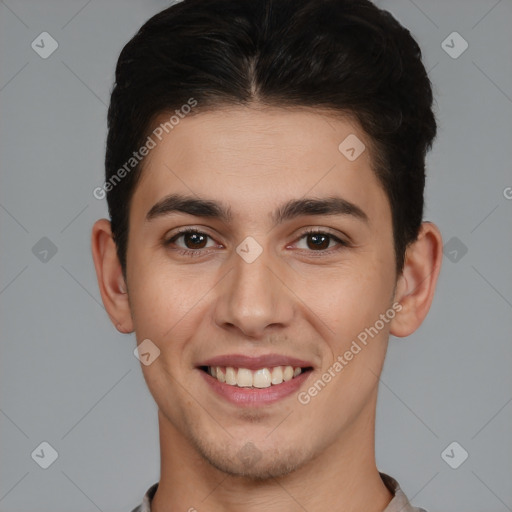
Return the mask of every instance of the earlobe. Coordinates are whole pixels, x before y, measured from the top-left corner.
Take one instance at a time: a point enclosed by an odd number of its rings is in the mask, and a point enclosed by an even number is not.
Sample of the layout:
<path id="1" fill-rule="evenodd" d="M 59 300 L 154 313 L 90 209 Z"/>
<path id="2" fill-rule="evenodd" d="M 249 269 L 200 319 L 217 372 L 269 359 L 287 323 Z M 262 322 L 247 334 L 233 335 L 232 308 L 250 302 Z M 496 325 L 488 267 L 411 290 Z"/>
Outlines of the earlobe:
<path id="1" fill-rule="evenodd" d="M 107 219 L 100 219 L 93 225 L 91 237 L 91 247 L 97 278 L 97 280 L 102 300 L 110 319 L 119 332 L 124 333 L 128 333 L 133 332 L 133 322 L 128 298 L 127 289 L 122 270 L 121 265 L 117 256 L 116 247 L 112 235 L 110 223 Z"/>
<path id="2" fill-rule="evenodd" d="M 437 281 L 440 271 L 442 260 L 442 236 L 436 225 L 430 222 L 423 222 L 417 239 L 407 249 L 403 271 L 398 279 L 394 300 L 400 303 L 402 307 L 401 311 L 395 316 L 390 325 L 390 334 L 399 337 L 404 337 L 413 333 L 421 324 L 429 311 L 433 298 Z"/>

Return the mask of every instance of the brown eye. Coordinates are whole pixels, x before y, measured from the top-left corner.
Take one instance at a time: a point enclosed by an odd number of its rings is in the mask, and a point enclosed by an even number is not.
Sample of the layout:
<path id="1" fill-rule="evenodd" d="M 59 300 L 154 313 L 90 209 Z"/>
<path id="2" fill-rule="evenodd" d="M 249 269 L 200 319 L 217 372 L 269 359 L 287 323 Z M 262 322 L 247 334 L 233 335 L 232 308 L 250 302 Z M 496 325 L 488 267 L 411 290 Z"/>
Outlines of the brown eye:
<path id="1" fill-rule="evenodd" d="M 184 242 L 186 247 L 190 249 L 198 249 L 203 248 L 206 242 L 207 236 L 201 233 L 193 232 L 188 232 L 183 234 L 182 234 Z"/>
<path id="2" fill-rule="evenodd" d="M 308 252 L 315 252 L 320 253 L 324 252 L 328 253 L 333 252 L 330 250 L 332 246 L 331 243 L 333 241 L 339 246 L 332 249 L 337 250 L 350 245 L 336 236 L 327 232 L 316 230 L 314 231 L 309 231 L 302 233 L 299 242 L 305 241 L 304 246 L 298 248 L 304 249 Z"/>
<path id="3" fill-rule="evenodd" d="M 195 230 L 185 230 L 178 233 L 169 239 L 164 242 L 164 246 L 170 246 L 174 245 L 179 248 L 192 251 L 197 250 L 203 249 L 205 248 L 209 238 L 212 238 L 205 233 Z M 178 243 L 176 242 L 181 239 L 183 239 L 183 243 Z"/>
<path id="4" fill-rule="evenodd" d="M 321 249 L 319 250 L 324 250 L 328 248 L 330 242 L 331 236 L 324 234 L 315 233 L 307 235 L 307 237 L 311 243 L 310 245 L 308 242 L 308 247 L 314 250 Z"/>

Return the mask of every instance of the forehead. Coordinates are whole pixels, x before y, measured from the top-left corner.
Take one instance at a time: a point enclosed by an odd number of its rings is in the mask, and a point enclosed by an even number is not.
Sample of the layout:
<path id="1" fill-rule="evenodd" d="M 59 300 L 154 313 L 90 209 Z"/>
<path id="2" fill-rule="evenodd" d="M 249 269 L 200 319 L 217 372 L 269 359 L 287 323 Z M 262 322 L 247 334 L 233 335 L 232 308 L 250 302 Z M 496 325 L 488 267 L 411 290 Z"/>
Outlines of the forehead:
<path id="1" fill-rule="evenodd" d="M 222 201 L 239 218 L 245 215 L 248 220 L 254 221 L 254 215 L 261 216 L 263 210 L 269 211 L 283 202 L 307 196 L 325 197 L 329 195 L 341 196 L 361 207 L 370 216 L 382 216 L 387 204 L 387 198 L 371 167 L 370 141 L 354 119 L 337 117 L 311 109 L 295 109 L 230 107 L 205 112 L 185 117 L 159 139 L 155 138 L 155 145 L 143 162 L 142 175 L 132 200 L 132 212 L 138 218 L 145 215 L 157 202 L 170 193 L 177 193 Z M 158 118 L 155 126 L 168 120 L 169 116 L 163 115 Z"/>

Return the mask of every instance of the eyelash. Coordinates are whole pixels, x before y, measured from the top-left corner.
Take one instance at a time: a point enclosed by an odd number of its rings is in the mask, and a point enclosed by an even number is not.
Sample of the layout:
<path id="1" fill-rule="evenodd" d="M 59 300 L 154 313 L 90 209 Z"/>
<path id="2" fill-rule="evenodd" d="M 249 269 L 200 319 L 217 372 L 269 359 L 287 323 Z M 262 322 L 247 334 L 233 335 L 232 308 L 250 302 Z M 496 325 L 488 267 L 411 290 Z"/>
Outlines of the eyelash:
<path id="1" fill-rule="evenodd" d="M 325 235 L 339 244 L 338 248 L 315 251 L 311 250 L 305 252 L 324 254 L 330 254 L 334 252 L 350 246 L 349 243 L 328 232 L 321 230 L 307 230 L 302 233 L 297 240 L 298 241 L 309 235 L 319 235 L 317 234 Z M 178 232 L 169 239 L 163 242 L 164 246 L 167 247 L 174 243 L 180 237 L 185 234 L 197 234 L 204 235 L 211 238 L 208 234 L 198 230 L 189 228 Z M 175 249 L 180 255 L 192 257 L 201 255 L 201 251 L 204 253 L 205 249 L 198 249 L 194 250 L 190 249 Z"/>

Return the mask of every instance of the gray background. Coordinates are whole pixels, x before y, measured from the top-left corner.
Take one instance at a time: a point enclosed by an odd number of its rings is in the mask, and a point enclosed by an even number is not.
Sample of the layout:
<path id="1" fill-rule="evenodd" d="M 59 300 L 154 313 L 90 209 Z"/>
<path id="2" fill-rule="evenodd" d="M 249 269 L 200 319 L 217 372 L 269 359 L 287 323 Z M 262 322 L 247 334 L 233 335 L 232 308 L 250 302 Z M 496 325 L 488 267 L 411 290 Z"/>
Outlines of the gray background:
<path id="1" fill-rule="evenodd" d="M 0 274 L 1 337 L 0 400 L 0 511 L 129 511 L 138 504 L 147 488 L 159 479 L 157 409 L 145 385 L 138 360 L 134 356 L 135 336 L 119 334 L 109 321 L 99 296 L 90 248 L 90 230 L 95 219 L 107 216 L 106 203 L 94 198 L 91 191 L 102 183 L 107 108 L 115 64 L 120 51 L 144 21 L 170 3 L 162 1 L 73 1 L 0 0 L 0 147 L 1 165 L 0 216 L 2 243 Z M 380 387 L 376 436 L 378 468 L 396 478 L 412 502 L 433 512 L 512 511 L 512 270 L 511 263 L 512 175 L 512 2 L 508 0 L 453 1 L 387 0 L 377 4 L 391 11 L 418 39 L 435 88 L 440 133 L 428 161 L 425 219 L 438 223 L 447 246 L 435 299 L 425 323 L 406 339 L 392 337 Z M 453 470 L 440 455 L 454 440 L 470 454 L 465 463 Z M 51 56 L 43 60 L 30 45 L 45 30 L 60 44 Z M 30 455 L 45 440 L 59 453 L 49 469 L 42 469 Z M 458 58 L 452 58 L 441 45 L 454 30 L 470 44 Z M 461 48 L 460 41 L 448 39 L 453 52 Z M 461 447 L 449 453 L 453 461 L 460 457 Z"/>

